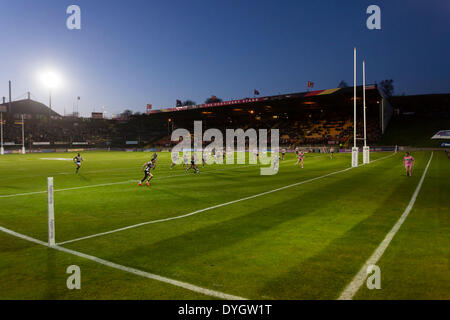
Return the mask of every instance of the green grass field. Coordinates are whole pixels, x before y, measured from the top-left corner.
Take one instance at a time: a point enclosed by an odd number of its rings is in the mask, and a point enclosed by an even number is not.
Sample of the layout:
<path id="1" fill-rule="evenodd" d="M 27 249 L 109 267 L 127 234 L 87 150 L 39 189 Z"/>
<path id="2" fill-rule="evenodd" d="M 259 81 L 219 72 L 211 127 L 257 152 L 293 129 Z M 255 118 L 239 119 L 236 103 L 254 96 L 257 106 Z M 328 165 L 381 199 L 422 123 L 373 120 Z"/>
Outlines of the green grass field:
<path id="1" fill-rule="evenodd" d="M 5 155 L 0 157 L 0 227 L 43 241 L 47 241 L 47 211 L 46 178 L 53 175 L 55 186 L 56 241 L 63 247 L 121 265 L 207 289 L 249 299 L 336 299 L 371 255 L 405 210 L 417 186 L 431 154 L 427 152 L 414 153 L 416 164 L 413 177 L 407 177 L 403 170 L 402 154 L 371 153 L 372 160 L 380 159 L 368 165 L 344 171 L 350 164 L 350 154 L 338 154 L 332 161 L 328 155 L 306 154 L 304 170 L 295 165 L 294 154 L 281 161 L 279 174 L 272 176 L 260 176 L 258 165 L 211 165 L 200 168 L 201 174 L 185 173 L 181 166 L 170 169 L 169 153 L 160 153 L 150 188 L 137 186 L 137 180 L 142 177 L 141 166 L 150 159 L 151 153 L 101 152 L 89 152 L 82 154 L 85 160 L 79 174 L 75 174 L 72 161 L 44 160 L 40 158 L 72 158 L 74 154 Z M 0 299 L 213 299 L 217 297 L 110 267 L 89 259 L 49 248 L 0 231 Z M 414 207 L 378 263 L 381 270 L 381 290 L 368 290 L 365 285 L 355 294 L 355 299 L 450 299 L 450 196 L 450 161 L 444 152 L 435 152 Z M 69 290 L 66 286 L 66 267 L 77 264 L 81 269 L 81 290 Z M 152 223 L 68 243 L 64 242 L 142 223 L 184 215 L 217 206 L 185 217 Z M 287 186 L 291 187 L 221 206 L 217 205 L 256 195 Z"/>

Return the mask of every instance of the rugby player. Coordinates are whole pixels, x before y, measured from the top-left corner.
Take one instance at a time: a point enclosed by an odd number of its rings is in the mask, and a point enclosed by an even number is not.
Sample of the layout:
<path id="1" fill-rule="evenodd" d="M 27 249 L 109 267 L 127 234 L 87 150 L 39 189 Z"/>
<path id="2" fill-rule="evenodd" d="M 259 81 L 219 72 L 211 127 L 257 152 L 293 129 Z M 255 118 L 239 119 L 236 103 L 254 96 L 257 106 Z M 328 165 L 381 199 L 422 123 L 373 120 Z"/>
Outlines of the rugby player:
<path id="1" fill-rule="evenodd" d="M 189 157 L 187 153 L 184 153 L 183 158 L 183 167 L 187 166 L 189 161 Z"/>
<path id="2" fill-rule="evenodd" d="M 144 172 L 144 178 L 140 181 L 138 185 L 141 186 L 144 181 L 146 181 L 146 185 L 150 187 L 149 182 L 153 177 L 153 174 L 150 172 L 152 168 L 154 170 L 156 166 L 156 158 L 152 158 L 152 160 L 144 164 L 144 165 L 142 168 Z"/>
<path id="3" fill-rule="evenodd" d="M 300 151 L 297 156 L 298 156 L 298 159 L 296 165 L 300 164 L 299 163 L 301 164 L 301 168 L 304 168 L 303 164 L 304 152 L 302 151 Z"/>
<path id="4" fill-rule="evenodd" d="M 202 165 L 204 168 L 205 164 L 207 164 L 207 155 L 206 153 L 202 151 Z"/>
<path id="5" fill-rule="evenodd" d="M 76 172 L 77 174 L 81 166 L 81 162 L 84 161 L 79 152 L 77 155 L 77 156 L 74 157 L 73 160 L 76 165 Z"/>
<path id="6" fill-rule="evenodd" d="M 415 160 L 413 156 L 411 156 L 409 152 L 406 152 L 405 156 L 404 157 L 404 164 L 406 171 L 406 175 L 408 176 L 412 176 L 412 168 L 414 164 Z"/>
<path id="7" fill-rule="evenodd" d="M 171 157 L 172 161 L 172 163 L 170 167 L 170 169 L 171 169 L 176 166 L 176 162 L 178 161 L 179 157 L 179 155 L 177 151 L 174 155 L 173 153 L 173 157 Z"/>
<path id="8" fill-rule="evenodd" d="M 190 169 L 194 169 L 194 173 L 199 173 L 199 171 L 197 165 L 195 163 L 195 158 L 193 154 L 191 157 L 191 163 L 189 167 L 187 169 L 186 167 L 185 173 L 187 173 Z"/>

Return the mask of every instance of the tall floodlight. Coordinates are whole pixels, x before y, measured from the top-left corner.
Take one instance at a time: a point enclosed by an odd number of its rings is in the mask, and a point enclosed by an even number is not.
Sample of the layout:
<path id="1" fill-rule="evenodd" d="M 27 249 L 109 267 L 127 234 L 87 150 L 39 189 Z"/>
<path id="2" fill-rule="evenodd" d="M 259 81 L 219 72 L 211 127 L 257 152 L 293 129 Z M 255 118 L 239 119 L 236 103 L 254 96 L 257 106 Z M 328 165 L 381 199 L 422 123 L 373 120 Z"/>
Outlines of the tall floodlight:
<path id="1" fill-rule="evenodd" d="M 365 61 L 363 61 L 363 110 L 364 130 L 364 137 L 363 158 L 363 163 L 366 164 L 370 163 L 370 148 L 367 144 L 367 135 L 366 114 L 366 107 L 365 86 Z"/>
<path id="2" fill-rule="evenodd" d="M 0 155 L 4 155 L 3 138 L 3 112 L 0 112 L 0 134 L 1 138 L 0 143 Z"/>
<path id="3" fill-rule="evenodd" d="M 25 154 L 25 146 L 24 131 L 24 118 L 22 113 L 22 154 Z"/>
<path id="4" fill-rule="evenodd" d="M 352 167 L 357 167 L 358 165 L 358 148 L 356 142 L 356 124 L 357 126 L 356 119 L 356 48 L 354 48 L 354 95 L 353 99 L 354 105 L 354 123 L 353 121 L 354 129 L 354 141 L 352 151 Z"/>
<path id="5" fill-rule="evenodd" d="M 12 101 L 12 96 L 11 81 L 9 81 L 9 110 L 8 110 L 11 114 L 12 112 L 12 105 L 11 107 Z"/>
<path id="6" fill-rule="evenodd" d="M 76 110 L 76 117 L 79 117 L 79 106 L 80 96 L 77 97 Z M 74 115 L 75 117 L 75 114 Z"/>
<path id="7" fill-rule="evenodd" d="M 59 76 L 55 73 L 50 71 L 46 71 L 48 72 L 45 72 L 41 75 L 41 79 L 44 85 L 48 88 L 49 92 L 49 119 L 51 115 L 52 103 L 52 90 L 56 88 L 60 83 L 61 82 Z"/>

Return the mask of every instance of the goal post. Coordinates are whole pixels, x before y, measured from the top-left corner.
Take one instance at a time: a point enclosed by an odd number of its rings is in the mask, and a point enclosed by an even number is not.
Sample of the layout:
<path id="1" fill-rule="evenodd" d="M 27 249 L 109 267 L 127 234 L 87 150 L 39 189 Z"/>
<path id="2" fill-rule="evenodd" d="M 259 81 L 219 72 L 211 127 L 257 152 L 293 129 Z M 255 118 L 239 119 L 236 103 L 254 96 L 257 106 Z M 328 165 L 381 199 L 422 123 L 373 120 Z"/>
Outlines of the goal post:
<path id="1" fill-rule="evenodd" d="M 363 149 L 363 163 L 365 164 L 369 164 L 370 162 L 370 147 L 368 146 L 364 146 Z"/>
<path id="2" fill-rule="evenodd" d="M 48 217 L 48 244 L 51 248 L 52 247 L 56 245 L 55 238 L 55 230 L 54 209 L 54 196 L 53 181 L 53 177 L 48 177 L 47 180 L 47 195 Z"/>
<path id="3" fill-rule="evenodd" d="M 356 48 L 354 48 L 354 95 L 353 99 L 354 111 L 353 132 L 353 141 L 351 166 L 354 167 L 358 167 L 358 163 L 359 149 L 357 146 L 357 112 L 356 105 L 357 107 L 356 98 L 356 84 L 357 76 L 356 69 L 357 71 L 356 60 Z"/>
<path id="4" fill-rule="evenodd" d="M 366 89 L 365 80 L 366 76 L 365 75 L 365 61 L 363 61 L 363 112 L 364 132 L 364 137 L 363 158 L 363 164 L 369 164 L 370 162 L 370 148 L 367 144 L 367 132 L 366 113 L 366 108 L 367 110 L 366 103 L 366 97 L 365 93 Z"/>
<path id="5" fill-rule="evenodd" d="M 353 147 L 352 150 L 352 167 L 358 167 L 359 148 L 357 147 Z"/>

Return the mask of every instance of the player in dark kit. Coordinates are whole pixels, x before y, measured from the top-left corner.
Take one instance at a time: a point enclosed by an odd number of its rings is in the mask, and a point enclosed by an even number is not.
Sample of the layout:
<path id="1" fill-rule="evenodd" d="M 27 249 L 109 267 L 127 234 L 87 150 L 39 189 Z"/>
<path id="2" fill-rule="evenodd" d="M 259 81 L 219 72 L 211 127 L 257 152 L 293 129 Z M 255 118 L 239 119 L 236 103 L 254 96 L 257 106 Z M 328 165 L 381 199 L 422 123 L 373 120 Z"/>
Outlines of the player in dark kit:
<path id="1" fill-rule="evenodd" d="M 187 169 L 186 167 L 185 173 L 187 173 L 190 169 L 194 169 L 194 170 L 196 174 L 199 173 L 198 167 L 195 163 L 195 159 L 193 154 L 191 158 L 191 163 L 189 167 Z"/>
<path id="2" fill-rule="evenodd" d="M 183 156 L 183 167 L 187 166 L 188 164 L 189 158 L 187 153 L 184 153 Z"/>
<path id="3" fill-rule="evenodd" d="M 179 156 L 178 151 L 177 153 L 173 153 L 171 157 L 172 163 L 170 167 L 170 169 L 174 169 L 172 168 L 175 167 L 179 158 Z"/>
<path id="4" fill-rule="evenodd" d="M 204 152 L 202 152 L 202 165 L 204 168 L 205 164 L 207 164 L 207 154 Z"/>
<path id="5" fill-rule="evenodd" d="M 149 182 L 153 177 L 152 173 L 150 172 L 152 168 L 154 170 L 156 166 L 156 158 L 154 158 L 149 162 L 145 163 L 142 169 L 143 169 L 144 173 L 144 178 L 140 181 L 138 185 L 141 186 L 144 181 L 146 181 L 146 185 L 150 187 Z"/>
<path id="6" fill-rule="evenodd" d="M 82 163 L 83 159 L 80 154 L 79 152 L 77 155 L 77 156 L 74 157 L 73 160 L 76 165 L 76 172 L 77 174 L 81 166 L 81 161 Z"/>

